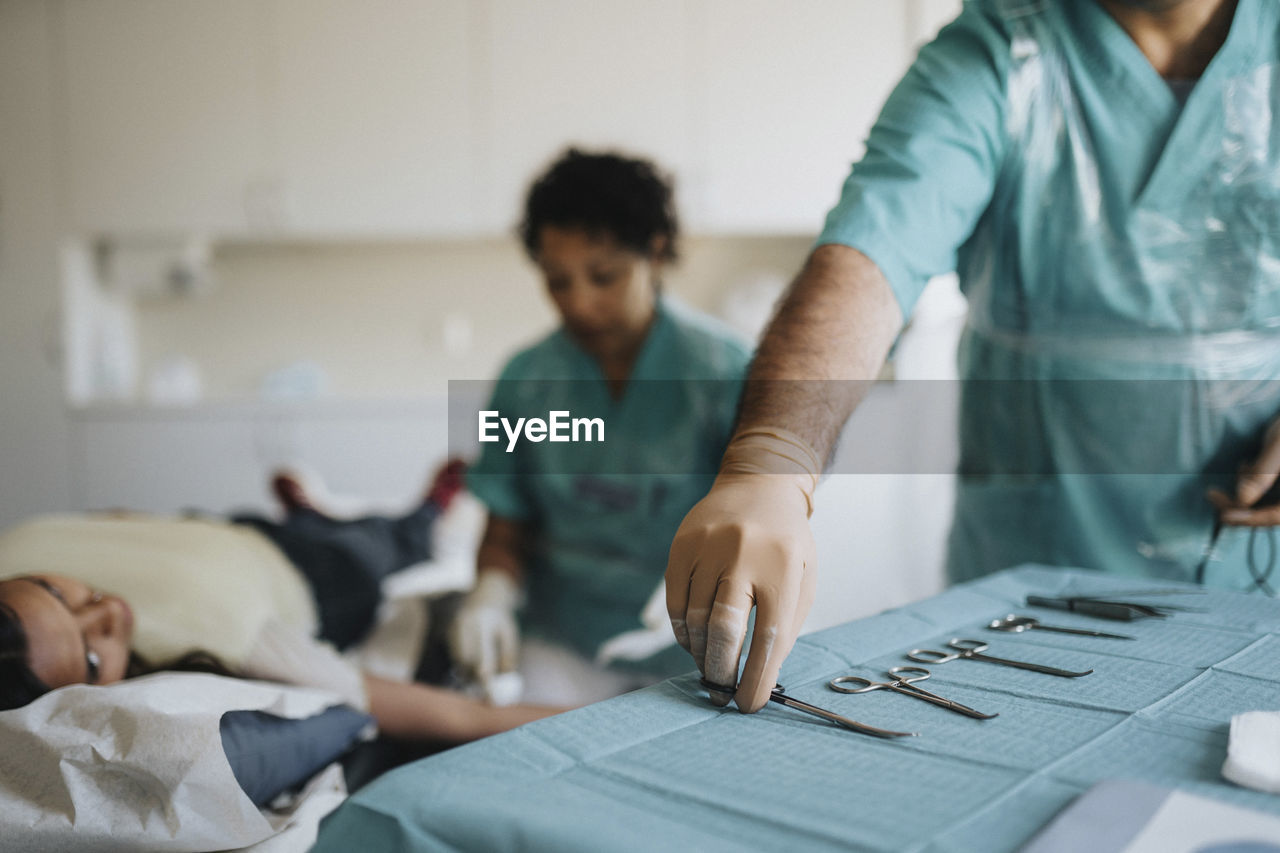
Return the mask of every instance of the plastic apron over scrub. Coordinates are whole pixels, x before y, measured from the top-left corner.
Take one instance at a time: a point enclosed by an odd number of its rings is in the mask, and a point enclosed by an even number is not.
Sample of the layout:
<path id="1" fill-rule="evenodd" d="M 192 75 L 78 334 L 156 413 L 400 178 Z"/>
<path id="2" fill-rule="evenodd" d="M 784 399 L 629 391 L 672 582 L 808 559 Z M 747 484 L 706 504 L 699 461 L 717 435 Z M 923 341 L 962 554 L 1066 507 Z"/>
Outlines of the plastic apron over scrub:
<path id="1" fill-rule="evenodd" d="M 820 241 L 853 244 L 878 263 L 907 312 L 928 277 L 955 266 L 971 308 L 961 347 L 961 455 L 956 514 L 949 549 L 949 575 L 958 581 L 1027 561 L 1094 568 L 1127 575 L 1192 579 L 1209 542 L 1214 514 L 1204 495 L 1210 484 L 1233 490 L 1238 467 L 1258 453 L 1267 424 L 1280 415 L 1280 129 L 1274 120 L 1279 96 L 1280 3 L 1240 0 L 1228 37 L 1183 105 L 1116 21 L 1094 0 L 979 0 L 925 49 L 886 107 Z M 1206 573 L 1207 584 L 1252 587 L 1246 565 L 1248 531 L 1228 529 Z"/>

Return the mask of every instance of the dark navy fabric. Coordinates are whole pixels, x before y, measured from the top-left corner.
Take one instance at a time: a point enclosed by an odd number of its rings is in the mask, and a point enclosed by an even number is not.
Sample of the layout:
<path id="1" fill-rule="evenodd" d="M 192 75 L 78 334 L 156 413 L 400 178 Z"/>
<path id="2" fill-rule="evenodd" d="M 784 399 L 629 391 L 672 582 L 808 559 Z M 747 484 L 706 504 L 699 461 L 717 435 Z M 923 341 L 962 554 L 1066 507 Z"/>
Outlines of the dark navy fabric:
<path id="1" fill-rule="evenodd" d="M 363 730 L 374 722 L 372 716 L 345 705 L 337 705 L 308 718 L 289 719 L 254 710 L 231 711 L 222 716 L 220 727 L 223 748 L 236 780 L 255 805 L 263 807 L 281 793 L 299 785 L 339 757 L 354 745 Z"/>

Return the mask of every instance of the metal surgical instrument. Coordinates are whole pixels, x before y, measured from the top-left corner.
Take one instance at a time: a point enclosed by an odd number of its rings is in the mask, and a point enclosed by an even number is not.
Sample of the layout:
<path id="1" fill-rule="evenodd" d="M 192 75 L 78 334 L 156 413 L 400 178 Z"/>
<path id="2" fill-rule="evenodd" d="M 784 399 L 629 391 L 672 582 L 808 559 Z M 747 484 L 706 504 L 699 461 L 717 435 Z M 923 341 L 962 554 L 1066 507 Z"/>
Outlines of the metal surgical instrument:
<path id="1" fill-rule="evenodd" d="M 918 736 L 918 732 L 901 732 L 882 729 L 864 724 L 787 695 L 782 685 L 775 685 L 768 700 L 821 718 L 861 734 L 882 738 L 893 738 Z M 737 688 L 713 683 L 703 678 L 701 685 L 711 691 L 733 694 Z"/>
<path id="2" fill-rule="evenodd" d="M 982 654 L 989 648 L 988 644 L 976 640 L 956 639 L 949 640 L 948 647 L 957 650 L 953 653 L 924 649 L 912 649 L 906 656 L 911 660 L 923 663 L 944 663 L 960 659 L 968 659 L 993 663 L 1063 677 L 1080 677 L 1093 673 L 1092 669 L 1082 672 L 1070 671 L 1042 665 L 996 657 Z"/>
<path id="3" fill-rule="evenodd" d="M 1206 571 L 1209 563 L 1216 558 L 1219 540 L 1224 527 L 1224 523 L 1221 514 L 1215 513 L 1212 529 L 1209 541 L 1201 560 L 1197 566 L 1195 574 L 1195 581 L 1198 585 L 1204 583 Z"/>
<path id="4" fill-rule="evenodd" d="M 1019 633 L 1034 629 L 1069 634 L 1105 638 L 1133 640 L 1132 636 L 1082 629 L 1045 625 L 1035 618 L 1011 614 L 1006 617 L 994 620 L 987 625 L 989 629 L 1007 632 Z"/>
<path id="5" fill-rule="evenodd" d="M 1070 611 L 1094 617 L 1127 621 L 1145 617 L 1164 618 L 1167 608 L 1161 608 L 1151 605 L 1098 598 L 1078 597 L 1057 598 L 1033 595 L 1027 595 L 1026 600 L 1027 605 Z"/>
<path id="6" fill-rule="evenodd" d="M 888 670 L 888 676 L 894 680 L 887 682 L 875 682 L 859 676 L 847 675 L 832 679 L 827 685 L 830 689 L 838 692 L 852 694 L 863 693 L 886 689 L 919 699 L 976 719 L 992 719 L 999 714 L 985 714 L 965 705 L 941 697 L 915 685 L 915 683 L 929 678 L 931 673 L 922 667 L 908 666 L 897 666 Z M 856 688 L 845 685 L 862 685 Z"/>

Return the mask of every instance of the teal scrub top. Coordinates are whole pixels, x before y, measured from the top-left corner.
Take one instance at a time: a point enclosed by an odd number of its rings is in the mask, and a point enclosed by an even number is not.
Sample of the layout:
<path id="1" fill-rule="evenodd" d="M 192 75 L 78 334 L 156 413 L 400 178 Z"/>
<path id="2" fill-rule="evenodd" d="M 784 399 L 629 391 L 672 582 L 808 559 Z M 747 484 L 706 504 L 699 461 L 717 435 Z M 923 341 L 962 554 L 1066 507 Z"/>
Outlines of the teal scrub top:
<path id="1" fill-rule="evenodd" d="M 1203 493 L 1212 484 L 1233 490 L 1237 467 L 1257 454 L 1266 425 L 1280 415 L 1280 126 L 1280 2 L 1240 0 L 1225 44 L 1189 92 L 1175 92 L 1097 0 L 970 0 L 956 21 L 925 47 L 884 108 L 818 242 L 856 247 L 879 265 L 907 317 L 929 277 L 955 269 L 971 306 L 961 346 L 961 452 L 956 514 L 949 545 L 948 574 L 958 581 L 1027 561 L 1079 566 L 1138 576 L 1194 579 L 1210 540 L 1214 514 Z M 1228 528 L 1203 574 L 1208 584 L 1251 589 L 1248 531 Z"/>
<path id="2" fill-rule="evenodd" d="M 550 411 L 568 411 L 574 417 L 603 419 L 604 442 L 521 442 L 508 454 L 505 442 L 483 444 L 481 457 L 468 476 L 468 486 L 495 516 L 527 523 L 533 543 L 526 564 L 527 604 L 522 613 L 524 628 L 593 658 L 602 642 L 622 632 L 641 628 L 639 614 L 663 578 L 670 544 L 684 515 L 709 489 L 732 430 L 750 351 L 728 328 L 668 298 L 659 297 L 655 317 L 621 398 L 613 399 L 599 365 L 561 329 L 514 356 L 503 369 L 488 406 L 503 417 L 546 417 Z M 689 670 L 688 655 L 675 647 L 642 663 L 637 669 L 662 676 Z"/>

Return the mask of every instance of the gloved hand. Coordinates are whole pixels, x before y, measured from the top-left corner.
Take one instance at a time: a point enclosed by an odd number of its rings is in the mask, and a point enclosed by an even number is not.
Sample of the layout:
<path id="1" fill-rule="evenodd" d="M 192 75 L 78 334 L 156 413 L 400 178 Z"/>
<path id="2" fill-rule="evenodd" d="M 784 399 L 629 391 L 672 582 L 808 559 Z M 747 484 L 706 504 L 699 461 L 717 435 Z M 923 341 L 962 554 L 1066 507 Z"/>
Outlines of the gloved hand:
<path id="1" fill-rule="evenodd" d="M 1228 526 L 1267 527 L 1280 526 L 1280 417 L 1272 422 L 1264 436 L 1262 449 L 1258 457 L 1245 466 L 1240 473 L 1235 494 L 1230 495 L 1217 489 L 1210 489 L 1209 499 L 1219 511 L 1222 522 Z"/>
<path id="2" fill-rule="evenodd" d="M 677 641 L 690 653 L 708 682 L 738 686 L 736 694 L 712 692 L 712 701 L 724 706 L 732 697 L 743 712 L 754 713 L 767 702 L 782 663 L 790 651 L 815 595 L 816 548 L 808 522 L 822 464 L 816 452 L 800 437 L 783 429 L 751 428 L 736 435 L 727 448 L 718 475 L 709 493 L 685 516 L 671 547 L 666 577 L 668 611 Z M 741 682 L 736 679 L 751 607 L 757 607 L 753 638 Z"/>
<path id="3" fill-rule="evenodd" d="M 619 634 L 605 641 L 598 649 L 595 660 L 600 666 L 606 666 L 616 660 L 639 661 L 652 656 L 676 642 L 666 608 L 665 584 L 660 582 L 640 613 L 640 622 L 645 627 Z"/>
<path id="4" fill-rule="evenodd" d="M 480 569 L 474 588 L 464 600 L 450 628 L 450 647 L 455 662 L 471 672 L 483 684 L 488 684 L 497 674 L 515 671 L 518 659 L 519 637 L 515 613 L 520 600 L 520 592 L 513 577 L 508 572 L 498 569 Z"/>

